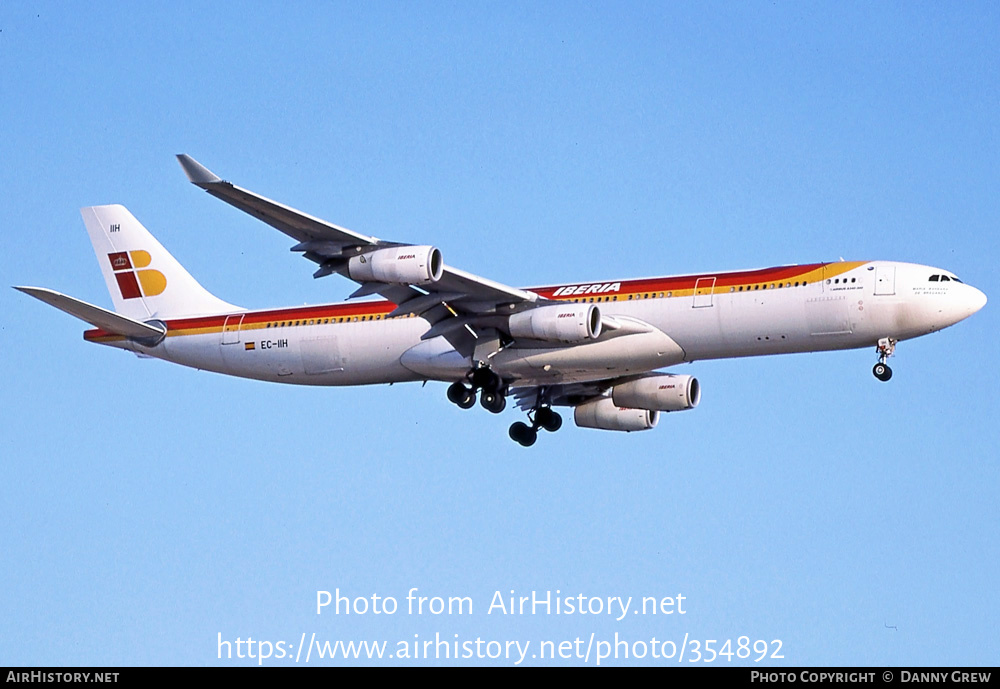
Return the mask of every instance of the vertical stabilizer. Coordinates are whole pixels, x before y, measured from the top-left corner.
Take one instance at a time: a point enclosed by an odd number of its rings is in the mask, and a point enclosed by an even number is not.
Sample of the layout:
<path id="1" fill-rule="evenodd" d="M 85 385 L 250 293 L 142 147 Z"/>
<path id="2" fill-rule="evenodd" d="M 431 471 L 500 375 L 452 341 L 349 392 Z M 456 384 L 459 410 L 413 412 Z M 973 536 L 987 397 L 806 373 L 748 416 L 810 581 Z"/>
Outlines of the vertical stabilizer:
<path id="1" fill-rule="evenodd" d="M 120 205 L 85 207 L 81 212 L 117 313 L 138 320 L 203 315 L 243 310 L 219 299 L 203 288 L 137 220 L 127 209 Z"/>

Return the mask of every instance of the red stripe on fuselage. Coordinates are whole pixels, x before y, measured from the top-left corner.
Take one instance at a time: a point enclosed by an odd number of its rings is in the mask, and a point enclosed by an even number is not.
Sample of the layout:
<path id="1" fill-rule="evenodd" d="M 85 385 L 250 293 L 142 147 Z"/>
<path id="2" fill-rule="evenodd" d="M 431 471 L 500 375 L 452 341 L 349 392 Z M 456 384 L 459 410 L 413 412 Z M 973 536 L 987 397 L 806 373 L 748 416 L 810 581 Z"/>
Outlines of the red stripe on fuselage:
<path id="1" fill-rule="evenodd" d="M 620 284 L 620 288 L 612 294 L 627 294 L 639 292 L 693 290 L 698 280 L 706 278 L 715 278 L 715 289 L 741 284 L 786 281 L 817 270 L 828 264 L 818 263 L 722 273 L 707 273 L 691 275 L 659 277 L 616 281 L 612 280 L 585 282 L 526 289 L 544 298 L 550 298 L 557 291 L 571 286 Z M 244 312 L 241 327 L 270 322 L 295 321 L 348 317 L 367 315 L 385 315 L 395 309 L 396 305 L 388 301 L 353 302 Z M 166 320 L 168 331 L 214 328 L 222 328 L 227 317 L 241 315 L 237 313 L 200 317 Z M 116 334 L 93 328 L 83 333 L 87 340 L 111 337 Z M 567 299 L 581 295 L 566 295 Z"/>

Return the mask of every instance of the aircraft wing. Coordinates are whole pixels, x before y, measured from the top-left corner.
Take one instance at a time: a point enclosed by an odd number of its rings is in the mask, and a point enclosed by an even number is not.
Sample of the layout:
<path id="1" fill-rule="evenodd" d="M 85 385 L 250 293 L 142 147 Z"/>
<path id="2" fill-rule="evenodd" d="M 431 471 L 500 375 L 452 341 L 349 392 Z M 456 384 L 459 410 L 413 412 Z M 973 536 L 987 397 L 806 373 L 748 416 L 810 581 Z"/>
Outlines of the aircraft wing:
<path id="1" fill-rule="evenodd" d="M 613 379 L 578 383 L 532 386 L 514 386 L 510 393 L 514 396 L 516 407 L 525 411 L 537 408 L 542 403 L 549 404 L 553 406 L 574 406 L 588 400 L 601 396 L 617 381 Z"/>
<path id="2" fill-rule="evenodd" d="M 320 265 L 313 277 L 338 273 L 352 279 L 347 268 L 350 258 L 383 249 L 413 245 L 383 240 L 352 231 L 306 214 L 223 180 L 189 156 L 182 154 L 177 157 L 189 180 L 212 195 L 250 214 L 298 241 L 291 249 Z M 413 312 L 434 324 L 444 319 L 461 316 L 494 314 L 501 304 L 508 305 L 508 312 L 529 306 L 541 298 L 535 293 L 507 286 L 445 265 L 439 279 L 429 284 L 414 285 L 359 281 L 361 285 L 350 298 L 378 293 L 400 306 L 393 314 Z"/>

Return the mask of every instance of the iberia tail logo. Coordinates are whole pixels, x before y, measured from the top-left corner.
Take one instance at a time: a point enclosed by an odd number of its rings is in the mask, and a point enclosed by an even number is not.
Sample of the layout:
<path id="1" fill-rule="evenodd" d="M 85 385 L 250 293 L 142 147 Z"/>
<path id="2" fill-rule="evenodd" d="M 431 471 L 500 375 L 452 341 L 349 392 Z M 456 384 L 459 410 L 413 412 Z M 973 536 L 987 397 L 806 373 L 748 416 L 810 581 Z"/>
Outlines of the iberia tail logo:
<path id="1" fill-rule="evenodd" d="M 160 271 L 146 268 L 151 264 L 151 256 L 147 251 L 141 250 L 111 253 L 108 257 L 120 290 L 123 299 L 157 296 L 165 290 L 167 283 L 166 278 Z"/>

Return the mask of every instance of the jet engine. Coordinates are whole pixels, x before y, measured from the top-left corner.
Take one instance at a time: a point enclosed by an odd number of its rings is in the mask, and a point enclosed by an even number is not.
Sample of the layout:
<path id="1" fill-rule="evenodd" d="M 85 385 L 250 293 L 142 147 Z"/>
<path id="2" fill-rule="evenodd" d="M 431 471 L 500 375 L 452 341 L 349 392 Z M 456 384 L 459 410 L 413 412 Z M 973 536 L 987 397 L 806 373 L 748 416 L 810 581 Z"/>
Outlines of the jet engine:
<path id="1" fill-rule="evenodd" d="M 580 405 L 575 408 L 574 419 L 577 426 L 604 430 L 631 431 L 647 430 L 655 427 L 658 421 L 659 412 L 654 410 L 620 407 L 610 398 L 600 398 Z"/>
<path id="2" fill-rule="evenodd" d="M 440 250 L 432 246 L 402 246 L 382 249 L 349 258 L 348 271 L 350 278 L 360 282 L 379 282 L 391 284 L 410 284 L 419 285 L 433 283 L 441 278 L 444 266 Z"/>
<path id="3" fill-rule="evenodd" d="M 524 338 L 551 342 L 574 343 L 597 339 L 602 331 L 602 320 L 600 311 L 595 304 L 570 303 L 538 307 L 510 316 L 508 326 L 511 336 L 515 338 Z"/>
<path id="4" fill-rule="evenodd" d="M 692 376 L 660 373 L 648 375 L 639 379 L 616 385 L 612 388 L 612 399 L 619 407 L 633 407 L 667 412 L 680 411 L 695 408 L 700 402 L 701 391 L 698 380 Z"/>

